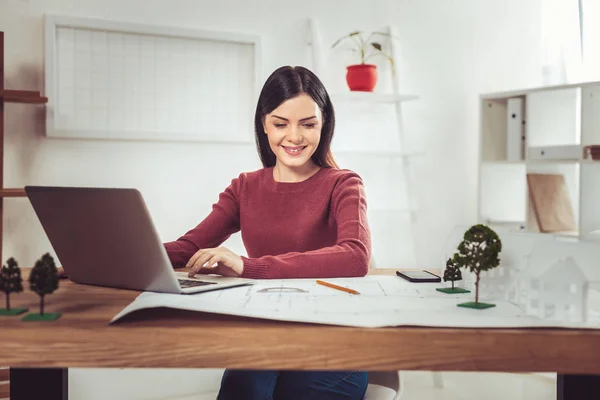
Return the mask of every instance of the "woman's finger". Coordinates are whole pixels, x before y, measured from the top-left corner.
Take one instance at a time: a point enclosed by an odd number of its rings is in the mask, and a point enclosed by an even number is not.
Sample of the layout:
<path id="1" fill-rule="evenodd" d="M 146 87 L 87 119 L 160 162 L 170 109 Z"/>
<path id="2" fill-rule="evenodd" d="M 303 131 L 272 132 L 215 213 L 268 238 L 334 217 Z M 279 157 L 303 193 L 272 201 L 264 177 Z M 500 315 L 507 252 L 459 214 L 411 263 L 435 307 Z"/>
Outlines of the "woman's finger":
<path id="1" fill-rule="evenodd" d="M 213 254 L 212 257 L 207 260 L 207 264 L 206 264 L 208 268 L 213 268 L 213 265 L 218 264 L 221 259 L 221 255 L 217 254 Z"/>
<path id="2" fill-rule="evenodd" d="M 196 273 L 204 274 L 209 273 L 207 274 L 215 273 L 220 274 L 218 267 L 218 260 L 219 256 L 217 255 L 213 255 L 212 257 L 208 259 L 205 263 L 202 264 L 197 268 Z M 217 266 L 213 267 L 214 264 L 217 264 Z"/>
<path id="3" fill-rule="evenodd" d="M 57 270 L 57 275 L 59 279 L 67 278 L 67 276 L 63 268 L 64 267 L 58 267 Z"/>
<path id="4" fill-rule="evenodd" d="M 223 272 L 222 265 L 220 262 L 216 261 L 216 257 L 212 257 L 208 262 L 206 267 L 203 267 L 199 269 L 197 273 L 200 274 L 211 274 L 224 275 Z"/>
<path id="5" fill-rule="evenodd" d="M 212 256 L 211 252 L 205 251 L 202 255 L 195 260 L 194 264 L 191 265 L 189 275 L 191 277 L 204 267 L 204 265 L 207 261 Z"/>
<path id="6" fill-rule="evenodd" d="M 189 268 L 194 265 L 197 259 L 203 254 L 205 250 L 204 249 L 200 249 L 195 253 L 190 258 L 187 263 L 186 262 L 185 268 Z"/>
<path id="7" fill-rule="evenodd" d="M 206 258 L 210 257 L 210 254 L 206 252 L 203 252 L 200 256 L 195 259 L 193 264 L 190 265 L 190 269 L 189 276 L 193 276 L 198 273 L 198 271 L 203 268 L 202 267 L 206 261 Z"/>
<path id="8" fill-rule="evenodd" d="M 210 268 L 202 268 L 199 270 L 198 270 L 197 274 L 201 275 L 216 274 L 221 275 L 220 271 L 218 267 L 214 267 Z"/>

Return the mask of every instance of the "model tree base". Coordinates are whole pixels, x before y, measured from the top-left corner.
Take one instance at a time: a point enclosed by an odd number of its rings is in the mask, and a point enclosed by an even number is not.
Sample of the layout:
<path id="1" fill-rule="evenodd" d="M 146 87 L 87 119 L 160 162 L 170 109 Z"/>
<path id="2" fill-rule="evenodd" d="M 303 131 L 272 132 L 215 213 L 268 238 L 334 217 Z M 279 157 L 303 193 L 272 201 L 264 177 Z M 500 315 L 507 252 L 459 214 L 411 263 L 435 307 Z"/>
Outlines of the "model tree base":
<path id="1" fill-rule="evenodd" d="M 19 315 L 29 310 L 27 309 L 29 308 L 15 308 L 7 309 L 4 308 L 0 309 L 0 316 L 12 316 Z"/>
<path id="2" fill-rule="evenodd" d="M 469 302 L 465 303 L 461 303 L 456 306 L 461 307 L 476 309 L 485 309 L 493 307 L 495 307 L 495 304 L 486 303 L 478 302 L 479 303 L 472 302 Z"/>
<path id="3" fill-rule="evenodd" d="M 58 319 L 61 315 L 61 313 L 46 313 L 42 315 L 38 313 L 31 313 L 22 318 L 23 321 L 53 321 Z"/>
<path id="4" fill-rule="evenodd" d="M 437 291 L 442 292 L 448 294 L 453 294 L 470 293 L 470 290 L 468 290 L 461 288 L 436 288 Z"/>

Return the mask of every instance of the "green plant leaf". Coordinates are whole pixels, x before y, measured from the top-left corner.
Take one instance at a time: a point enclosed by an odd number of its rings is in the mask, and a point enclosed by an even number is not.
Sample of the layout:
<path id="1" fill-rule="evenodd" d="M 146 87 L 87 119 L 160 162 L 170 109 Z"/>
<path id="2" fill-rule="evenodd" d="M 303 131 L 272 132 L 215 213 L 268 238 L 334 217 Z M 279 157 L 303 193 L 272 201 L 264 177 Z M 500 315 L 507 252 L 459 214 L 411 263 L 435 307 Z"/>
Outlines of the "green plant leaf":
<path id="1" fill-rule="evenodd" d="M 346 39 L 353 39 L 357 36 L 359 36 L 360 38 L 361 31 L 354 31 L 350 33 L 346 35 L 345 35 L 338 39 L 333 43 L 331 47 L 333 48 L 339 44 L 342 41 Z"/>
<path id="2" fill-rule="evenodd" d="M 381 44 L 374 42 L 372 42 L 371 45 L 376 49 L 380 51 L 382 51 L 382 47 Z"/>
<path id="3" fill-rule="evenodd" d="M 376 31 L 372 34 L 380 35 L 388 37 L 395 39 L 400 40 L 400 38 L 396 36 L 386 32 L 380 32 Z"/>

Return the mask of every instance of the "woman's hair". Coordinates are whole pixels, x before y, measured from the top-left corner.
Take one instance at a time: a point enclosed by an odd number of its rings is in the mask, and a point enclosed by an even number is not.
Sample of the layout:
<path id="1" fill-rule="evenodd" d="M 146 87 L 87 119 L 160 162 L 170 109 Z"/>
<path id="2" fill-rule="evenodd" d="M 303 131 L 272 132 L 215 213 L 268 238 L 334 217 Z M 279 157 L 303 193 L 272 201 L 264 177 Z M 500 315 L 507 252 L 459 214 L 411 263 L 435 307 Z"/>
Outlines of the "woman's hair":
<path id="1" fill-rule="evenodd" d="M 262 163 L 264 167 L 273 167 L 276 162 L 276 157 L 270 147 L 263 125 L 265 117 L 285 101 L 304 93 L 310 96 L 321 110 L 323 121 L 319 145 L 311 158 L 316 165 L 327 168 L 339 168 L 333 157 L 330 147 L 334 131 L 335 122 L 334 109 L 329 96 L 323 84 L 316 75 L 306 68 L 299 66 L 294 67 L 288 66 L 283 66 L 274 71 L 266 81 L 261 91 L 257 104 L 255 116 L 255 137 L 257 149 Z"/>

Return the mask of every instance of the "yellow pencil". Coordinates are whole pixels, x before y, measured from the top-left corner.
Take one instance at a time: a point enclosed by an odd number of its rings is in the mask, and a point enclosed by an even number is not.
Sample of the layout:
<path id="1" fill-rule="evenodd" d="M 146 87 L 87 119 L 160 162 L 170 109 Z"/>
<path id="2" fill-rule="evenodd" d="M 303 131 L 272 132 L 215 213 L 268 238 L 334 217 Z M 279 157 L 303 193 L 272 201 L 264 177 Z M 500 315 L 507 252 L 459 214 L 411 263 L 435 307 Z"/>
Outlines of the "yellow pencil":
<path id="1" fill-rule="evenodd" d="M 335 289 L 343 291 L 349 293 L 359 295 L 357 294 L 361 294 L 358 291 L 351 289 L 343 287 L 330 283 L 319 280 L 316 280 L 316 283 L 321 285 L 329 287 Z"/>

